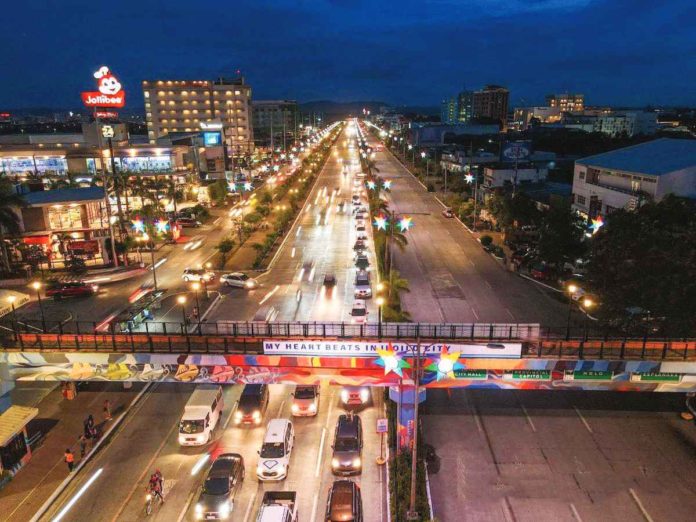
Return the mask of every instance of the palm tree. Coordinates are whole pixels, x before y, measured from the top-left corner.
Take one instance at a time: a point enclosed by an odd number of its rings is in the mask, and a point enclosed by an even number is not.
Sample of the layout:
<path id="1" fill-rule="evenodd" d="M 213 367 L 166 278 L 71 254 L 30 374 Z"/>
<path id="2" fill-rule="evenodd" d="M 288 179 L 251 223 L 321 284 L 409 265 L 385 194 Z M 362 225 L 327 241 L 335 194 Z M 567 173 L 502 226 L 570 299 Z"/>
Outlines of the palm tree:
<path id="1" fill-rule="evenodd" d="M 6 233 L 12 235 L 20 233 L 20 219 L 17 213 L 18 209 L 27 206 L 24 198 L 15 192 L 13 184 L 5 177 L 0 180 L 0 263 L 4 271 L 9 272 L 11 269 L 6 240 Z"/>

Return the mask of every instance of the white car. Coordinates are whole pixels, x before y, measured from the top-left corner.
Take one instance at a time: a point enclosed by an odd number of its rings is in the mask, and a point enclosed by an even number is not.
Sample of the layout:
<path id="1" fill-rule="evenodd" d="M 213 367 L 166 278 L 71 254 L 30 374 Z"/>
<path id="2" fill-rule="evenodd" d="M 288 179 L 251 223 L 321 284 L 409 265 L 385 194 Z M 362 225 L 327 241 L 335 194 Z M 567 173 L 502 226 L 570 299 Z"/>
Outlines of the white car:
<path id="1" fill-rule="evenodd" d="M 355 405 L 359 406 L 367 403 L 370 398 L 370 391 L 368 387 L 360 386 L 345 386 L 340 393 L 341 402 L 345 405 Z"/>
<path id="2" fill-rule="evenodd" d="M 351 322 L 357 324 L 363 324 L 367 322 L 368 312 L 366 308 L 365 302 L 362 300 L 356 300 L 353 305 L 350 313 L 351 317 Z"/>
<path id="3" fill-rule="evenodd" d="M 185 282 L 194 281 L 203 282 L 201 281 L 210 282 L 216 278 L 214 272 L 206 270 L 202 268 L 186 268 L 182 274 L 182 278 Z"/>
<path id="4" fill-rule="evenodd" d="M 222 275 L 220 279 L 221 283 L 228 285 L 226 286 L 252 289 L 259 287 L 257 280 L 256 280 L 241 272 L 235 272 Z"/>
<path id="5" fill-rule="evenodd" d="M 319 403 L 319 391 L 318 386 L 308 385 L 310 386 L 302 386 L 298 385 L 293 394 L 293 399 L 291 409 L 293 416 L 316 416 L 318 411 Z"/>
<path id="6" fill-rule="evenodd" d="M 272 419 L 268 424 L 261 449 L 259 452 L 259 458 L 257 466 L 257 478 L 262 481 L 284 480 L 287 476 L 291 455 L 294 443 L 294 430 L 292 422 L 286 419 Z"/>

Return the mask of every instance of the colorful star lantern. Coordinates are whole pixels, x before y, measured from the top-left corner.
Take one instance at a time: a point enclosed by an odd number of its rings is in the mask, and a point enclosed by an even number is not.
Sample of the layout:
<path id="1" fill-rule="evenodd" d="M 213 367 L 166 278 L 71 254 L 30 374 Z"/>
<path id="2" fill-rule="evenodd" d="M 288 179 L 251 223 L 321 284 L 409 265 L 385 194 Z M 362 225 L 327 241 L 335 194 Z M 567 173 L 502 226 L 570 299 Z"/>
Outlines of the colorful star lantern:
<path id="1" fill-rule="evenodd" d="M 376 188 L 376 185 L 374 181 L 367 181 L 367 185 L 368 189 L 373 190 Z"/>
<path id="2" fill-rule="evenodd" d="M 465 368 L 462 364 L 458 362 L 460 352 L 448 352 L 446 345 L 443 345 L 439 359 L 424 368 L 428 371 L 437 372 L 437 381 L 448 378 L 454 378 L 454 371 Z"/>
<path id="3" fill-rule="evenodd" d="M 383 183 L 383 187 L 385 190 L 389 190 L 391 189 L 392 181 L 390 180 L 384 180 Z"/>
<path id="4" fill-rule="evenodd" d="M 158 219 L 155 223 L 156 230 L 158 234 L 166 234 L 170 227 L 169 221 L 164 219 Z"/>
<path id="5" fill-rule="evenodd" d="M 236 183 L 230 182 L 228 182 L 228 190 L 231 192 L 237 192 L 237 188 Z"/>
<path id="6" fill-rule="evenodd" d="M 376 349 L 380 359 L 376 361 L 376 364 L 384 368 L 385 375 L 393 372 L 401 377 L 403 377 L 402 369 L 411 367 L 407 361 L 403 360 L 402 356 L 395 351 L 390 342 L 387 349 Z"/>
<path id="7" fill-rule="evenodd" d="M 398 225 L 401 232 L 406 232 L 413 226 L 413 222 L 411 217 L 405 216 L 399 220 Z"/>
<path id="8" fill-rule="evenodd" d="M 388 221 L 386 217 L 382 215 L 379 215 L 375 217 L 374 226 L 379 230 L 386 230 L 387 225 Z"/>
<path id="9" fill-rule="evenodd" d="M 245 182 L 243 187 L 245 191 L 251 191 L 253 187 L 251 182 Z"/>
<path id="10" fill-rule="evenodd" d="M 597 216 L 596 220 L 592 218 L 590 228 L 592 231 L 592 235 L 596 234 L 603 225 L 604 227 L 604 222 L 601 216 Z"/>
<path id="11" fill-rule="evenodd" d="M 135 232 L 139 232 L 143 234 L 145 225 L 142 219 L 138 218 L 135 218 L 137 219 L 132 220 L 132 227 Z"/>
<path id="12" fill-rule="evenodd" d="M 465 178 L 466 183 L 470 184 L 473 183 L 474 179 L 474 177 L 472 174 L 468 173 L 469 174 L 466 174 L 464 178 Z"/>

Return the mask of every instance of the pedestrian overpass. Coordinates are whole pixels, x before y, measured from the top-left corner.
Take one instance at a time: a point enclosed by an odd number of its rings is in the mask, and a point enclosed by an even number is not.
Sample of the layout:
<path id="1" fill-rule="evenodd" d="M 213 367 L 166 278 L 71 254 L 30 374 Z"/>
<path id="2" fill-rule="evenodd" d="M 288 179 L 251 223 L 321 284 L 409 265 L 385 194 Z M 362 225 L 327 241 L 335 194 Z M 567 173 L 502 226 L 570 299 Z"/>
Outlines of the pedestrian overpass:
<path id="1" fill-rule="evenodd" d="M 416 364 L 420 369 L 420 383 L 427 388 L 472 387 L 512 389 L 583 389 L 637 391 L 696 391 L 696 340 L 600 337 L 594 332 L 542 328 L 537 324 L 448 324 L 390 323 L 358 325 L 347 323 L 292 322 L 286 323 L 228 322 L 194 324 L 148 323 L 137 332 L 111 325 L 105 330 L 96 324 L 76 322 L 30 327 L 0 322 L 0 380 L 107 381 L 154 381 L 200 383 L 245 383 L 314 384 L 326 380 L 338 385 L 413 386 Z"/>

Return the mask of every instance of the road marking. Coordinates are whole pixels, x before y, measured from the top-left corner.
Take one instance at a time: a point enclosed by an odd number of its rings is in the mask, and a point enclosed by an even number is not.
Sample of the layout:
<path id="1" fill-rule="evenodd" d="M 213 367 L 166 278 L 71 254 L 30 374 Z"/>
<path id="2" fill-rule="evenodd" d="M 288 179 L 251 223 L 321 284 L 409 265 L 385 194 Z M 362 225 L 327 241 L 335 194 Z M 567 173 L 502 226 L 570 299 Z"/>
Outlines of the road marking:
<path id="1" fill-rule="evenodd" d="M 510 502 L 508 497 L 506 496 L 503 500 L 503 509 L 504 515 L 506 520 L 510 522 L 515 522 L 516 519 L 515 519 Z"/>
<path id="2" fill-rule="evenodd" d="M 193 491 L 189 493 L 189 494 L 181 512 L 180 513 L 177 519 L 177 522 L 182 522 L 182 521 L 186 515 L 186 514 L 190 507 L 192 501 L 193 499 L 194 493 Z"/>
<path id="3" fill-rule="evenodd" d="M 82 487 L 72 498 L 68 503 L 59 513 L 52 521 L 58 522 L 62 519 L 73 506 L 82 496 L 86 491 L 96 480 L 100 476 L 103 471 L 103 468 L 99 468 L 96 472 Z"/>
<path id="4" fill-rule="evenodd" d="M 492 290 L 492 288 L 491 284 L 487 281 L 485 281 L 485 283 L 488 287 L 488 288 Z"/>
<path id="5" fill-rule="evenodd" d="M 276 285 L 273 290 L 272 290 L 266 294 L 266 295 L 259 303 L 259 305 L 261 305 L 273 296 L 273 295 L 280 287 L 280 285 Z"/>
<path id="6" fill-rule="evenodd" d="M 507 308 L 505 309 L 508 314 L 511 318 L 512 319 L 514 320 L 515 318 L 511 311 Z"/>
<path id="7" fill-rule="evenodd" d="M 258 488 L 254 493 L 248 504 L 245 514 L 244 518 L 244 522 L 248 522 L 251 512 L 251 510 L 255 502 L 256 498 L 258 494 Z"/>
<path id="8" fill-rule="evenodd" d="M 644 518 L 647 522 L 654 522 L 652 518 L 643 505 L 640 499 L 637 494 L 633 488 L 629 488 L 629 491 L 633 499 L 637 505 L 642 514 Z"/>
<path id="9" fill-rule="evenodd" d="M 475 264 L 473 260 L 469 259 L 469 263 L 470 263 L 472 267 L 475 267 Z"/>
<path id="10" fill-rule="evenodd" d="M 591 427 L 588 422 L 581 413 L 579 409 L 575 406 L 573 406 L 577 414 L 585 426 L 588 431 L 588 432 L 593 433 L 593 431 Z"/>
<path id="11" fill-rule="evenodd" d="M 521 408 L 523 411 L 531 428 L 534 433 L 536 433 L 536 429 L 534 424 L 526 408 L 523 404 L 521 404 Z"/>
<path id="12" fill-rule="evenodd" d="M 286 401 L 285 402 L 285 398 L 281 403 L 278 410 L 276 417 L 277 418 L 279 418 L 280 417 Z"/>
<path id="13" fill-rule="evenodd" d="M 479 317 L 476 311 L 472 306 L 471 308 L 472 312 L 474 316 L 477 321 L 479 320 Z"/>
<path id="14" fill-rule="evenodd" d="M 574 504 L 572 503 L 569 504 L 573 516 L 576 521 L 579 522 L 583 522 L 581 517 Z"/>
<path id="15" fill-rule="evenodd" d="M 291 258 L 294 258 L 295 257 L 296 249 L 294 246 L 291 251 Z"/>
<path id="16" fill-rule="evenodd" d="M 316 518 L 316 512 L 318 504 L 318 494 L 320 493 L 316 492 L 314 496 L 312 511 L 312 516 L 310 521 L 315 522 Z"/>
<path id="17" fill-rule="evenodd" d="M 327 414 L 327 419 L 325 424 L 327 428 L 328 428 L 334 401 L 335 394 L 335 390 L 332 390 L 331 396 L 329 402 L 329 408 Z"/>
<path id="18" fill-rule="evenodd" d="M 322 429 L 322 433 L 319 451 L 318 453 L 316 466 L 315 469 L 315 478 L 319 476 L 319 472 L 322 459 L 324 443 L 325 443 L 326 431 L 326 427 L 325 427 L 323 428 Z"/>

